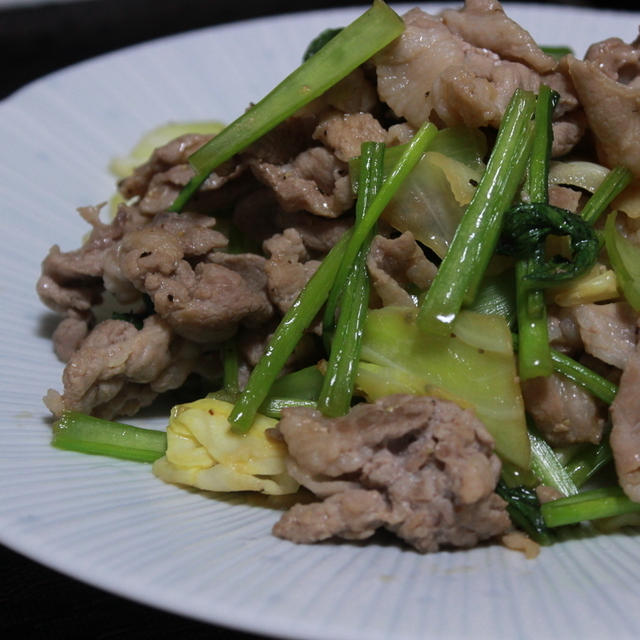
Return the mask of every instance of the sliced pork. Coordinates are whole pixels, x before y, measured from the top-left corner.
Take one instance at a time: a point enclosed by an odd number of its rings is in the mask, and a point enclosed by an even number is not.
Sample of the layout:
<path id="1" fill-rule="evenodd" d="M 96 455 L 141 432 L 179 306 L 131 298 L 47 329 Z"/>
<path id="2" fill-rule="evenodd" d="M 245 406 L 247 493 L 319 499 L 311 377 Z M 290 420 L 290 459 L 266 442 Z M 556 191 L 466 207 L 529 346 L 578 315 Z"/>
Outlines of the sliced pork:
<path id="1" fill-rule="evenodd" d="M 631 44 L 626 44 L 616 37 L 591 46 L 584 60 L 568 57 L 568 69 L 577 94 L 584 109 L 589 126 L 594 136 L 599 159 L 604 164 L 612 168 L 619 165 L 629 168 L 636 176 L 640 176 L 640 38 Z"/>
<path id="2" fill-rule="evenodd" d="M 500 462 L 493 452 L 493 440 L 479 420 L 453 403 L 422 396 L 388 396 L 373 404 L 359 404 L 345 417 L 329 419 L 317 411 L 306 409 L 286 409 L 278 427 L 287 444 L 289 453 L 287 468 L 292 476 L 324 500 L 318 503 L 293 506 L 274 527 L 274 534 L 296 542 L 315 542 L 336 536 L 349 539 L 365 539 L 381 527 L 387 528 L 422 552 L 433 552 L 444 546 L 467 547 L 505 532 L 510 526 L 504 503 L 494 492 L 500 471 Z"/>
<path id="3" fill-rule="evenodd" d="M 176 340 L 168 324 L 155 315 L 148 318 L 140 331 L 130 322 L 118 320 L 107 320 L 99 323 L 83 341 L 70 358 L 63 372 L 64 393 L 49 390 L 44 402 L 56 417 L 64 411 L 77 411 L 108 419 L 123 415 L 134 415 L 141 408 L 148 405 L 162 392 L 180 387 L 190 373 L 199 368 L 199 349 Z"/>
<path id="4" fill-rule="evenodd" d="M 562 446 L 583 442 L 596 444 L 600 442 L 606 421 L 606 408 L 593 396 L 576 384 L 558 373 L 547 377 L 539 377 L 523 381 L 522 387 L 526 410 L 530 413 L 538 427 L 550 443 L 555 446 Z"/>
<path id="5" fill-rule="evenodd" d="M 619 482 L 628 497 L 635 502 L 640 502 L 640 392 L 640 347 L 637 347 L 622 373 L 618 392 L 614 401 L 611 406 L 612 429 L 610 437 L 610 441 Z"/>

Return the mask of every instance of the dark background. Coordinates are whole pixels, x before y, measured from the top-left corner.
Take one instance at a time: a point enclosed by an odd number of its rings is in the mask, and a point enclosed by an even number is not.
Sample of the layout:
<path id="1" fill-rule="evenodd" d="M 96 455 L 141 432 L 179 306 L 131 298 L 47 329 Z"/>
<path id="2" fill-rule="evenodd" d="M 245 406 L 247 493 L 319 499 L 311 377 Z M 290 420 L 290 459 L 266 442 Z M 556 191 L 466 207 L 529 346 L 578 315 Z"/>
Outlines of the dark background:
<path id="1" fill-rule="evenodd" d="M 237 2 L 226 0 L 92 0 L 38 5 L 12 9 L 0 10 L 0 59 L 5 67 L 0 75 L 0 98 L 4 97 L 27 82 L 54 70 L 114 49 L 162 36 L 207 26 L 254 17 L 311 9 L 356 5 L 370 5 L 369 1 L 347 0 L 245 0 Z M 640 0 L 567 0 L 561 4 L 619 9 L 640 9 Z M 554 4 L 548 0 L 538 0 L 539 4 Z"/>
<path id="2" fill-rule="evenodd" d="M 0 9 L 0 98 L 4 98 L 23 85 L 49 72 L 105 52 L 154 38 L 203 27 L 248 18 L 302 10 L 354 5 L 367 5 L 371 3 L 345 0 L 244 0 L 237 2 L 226 0 L 91 0 Z M 5 637 L 60 639 L 87 638 L 106 640 L 133 638 L 139 640 L 221 638 L 232 640 L 258 640 L 256 636 L 233 632 L 182 618 L 136 604 L 87 586 L 40 566 L 0 545 L 0 633 Z M 640 0 L 567 0 L 564 4 L 612 9 L 640 9 Z M 541 5 L 554 3 L 537 0 Z"/>

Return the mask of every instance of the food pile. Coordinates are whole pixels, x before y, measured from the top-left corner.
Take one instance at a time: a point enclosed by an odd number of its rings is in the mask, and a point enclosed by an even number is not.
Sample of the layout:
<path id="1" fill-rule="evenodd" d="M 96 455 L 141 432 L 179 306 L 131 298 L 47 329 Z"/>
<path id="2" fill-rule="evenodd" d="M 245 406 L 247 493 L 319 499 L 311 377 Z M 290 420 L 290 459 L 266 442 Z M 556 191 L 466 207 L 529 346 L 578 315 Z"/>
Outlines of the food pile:
<path id="1" fill-rule="evenodd" d="M 628 44 L 614 37 L 591 46 L 582 61 L 569 52 L 545 51 L 492 0 L 466 0 L 464 7 L 431 15 L 416 7 L 401 18 L 379 0 L 359 21 L 314 40 L 302 66 L 272 92 L 293 99 L 275 114 L 271 94 L 219 134 L 186 132 L 160 145 L 118 183 L 119 199 L 108 222 L 100 205 L 78 209 L 92 229 L 78 250 L 63 252 L 55 245 L 44 261 L 37 289 L 43 303 L 63 316 L 53 335 L 53 348 L 65 364 L 62 391 L 49 390 L 44 401 L 56 420 L 55 445 L 154 461 L 154 472 L 165 480 L 210 490 L 296 493 L 301 485 L 316 497 L 293 506 L 274 527 L 274 534 L 298 543 L 334 538 L 365 539 L 384 527 L 422 552 L 470 546 L 520 530 L 542 544 L 551 541 L 553 527 L 594 520 L 605 529 L 634 522 L 640 509 L 640 400 L 635 392 L 640 374 L 638 328 L 640 293 L 640 41 Z M 133 415 L 166 392 L 204 387 L 209 396 L 174 406 L 166 435 L 105 422 Z M 80 423 L 106 434 L 110 425 L 145 441 L 143 454 L 128 454 L 110 435 L 107 449 L 73 440 L 88 438 Z"/>

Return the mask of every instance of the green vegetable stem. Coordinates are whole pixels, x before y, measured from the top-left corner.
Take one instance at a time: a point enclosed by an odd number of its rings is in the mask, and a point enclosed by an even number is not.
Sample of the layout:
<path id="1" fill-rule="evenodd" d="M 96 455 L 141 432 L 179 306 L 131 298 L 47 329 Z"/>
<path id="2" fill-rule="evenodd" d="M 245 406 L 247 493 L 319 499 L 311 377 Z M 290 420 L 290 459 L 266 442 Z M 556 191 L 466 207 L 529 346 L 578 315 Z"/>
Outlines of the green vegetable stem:
<path id="1" fill-rule="evenodd" d="M 246 433 L 250 428 L 257 412 L 288 358 L 298 343 L 304 331 L 311 323 L 325 302 L 333 284 L 352 232 L 349 229 L 333 247 L 283 318 L 271 338 L 262 357 L 252 371 L 246 386 L 240 395 L 229 417 L 231 428 L 237 433 Z"/>
<path id="2" fill-rule="evenodd" d="M 541 506 L 534 491 L 524 486 L 509 487 L 501 480 L 496 489 L 496 493 L 506 501 L 508 514 L 515 525 L 523 530 L 534 540 L 540 544 L 546 545 L 552 542 L 551 534 L 541 512 Z"/>
<path id="3" fill-rule="evenodd" d="M 593 225 L 610 204 L 630 183 L 632 179 L 632 175 L 630 171 L 623 167 L 616 167 L 609 172 L 596 190 L 587 202 L 581 212 L 582 219 L 588 224 Z"/>
<path id="4" fill-rule="evenodd" d="M 542 515 L 547 527 L 555 527 L 580 523 L 580 522 L 621 515 L 640 511 L 640 503 L 633 502 L 626 496 L 620 487 L 608 487 L 583 492 L 576 495 L 545 503 L 541 508 Z"/>
<path id="5" fill-rule="evenodd" d="M 519 376 L 523 380 L 552 374 L 552 366 L 549 345 L 546 306 L 542 290 L 528 286 L 526 280 L 544 262 L 544 245 L 539 244 L 530 255 L 517 261 L 515 267 L 516 295 L 518 330 L 520 338 L 520 348 L 518 353 Z M 534 136 L 529 163 L 528 183 L 530 201 L 536 203 L 548 203 L 548 185 L 549 165 L 552 143 L 552 113 L 559 96 L 546 85 L 541 85 L 536 103 Z"/>
<path id="6" fill-rule="evenodd" d="M 348 275 L 361 248 L 383 212 L 403 182 L 416 165 L 437 134 L 437 128 L 431 123 L 424 123 L 404 149 L 392 171 L 387 177 L 356 227 L 347 247 L 336 278 L 336 282 L 346 282 Z M 325 328 L 333 326 L 340 291 L 334 287 L 327 302 L 324 317 Z"/>
<path id="7" fill-rule="evenodd" d="M 181 211 L 190 198 L 214 169 L 238 153 L 338 82 L 400 35 L 404 29 L 404 21 L 381 0 L 375 0 L 370 9 L 334 36 L 304 62 L 260 101 L 253 106 L 192 155 L 189 160 L 196 173 L 176 198 L 171 207 L 171 211 Z"/>
<path id="8" fill-rule="evenodd" d="M 533 425 L 529 423 L 528 428 L 531 447 L 531 469 L 541 484 L 555 488 L 565 496 L 574 495 L 578 493 L 578 489 L 571 475 L 561 463 L 557 455 L 550 446 Z"/>
<path id="9" fill-rule="evenodd" d="M 317 405 L 324 414 L 333 417 L 346 414 L 350 408 L 362 338 L 364 322 L 367 314 L 369 299 L 369 282 L 366 262 L 371 241 L 375 233 L 375 225 L 369 232 L 358 252 L 345 282 L 336 278 L 332 292 L 335 298 L 340 296 L 340 307 L 335 334 L 332 341 L 324 382 Z M 367 142 L 362 145 L 362 157 L 358 199 L 356 209 L 356 228 L 363 220 L 382 183 L 384 156 L 384 144 Z M 333 333 L 333 318 L 325 316 L 323 337 Z"/>
<path id="10" fill-rule="evenodd" d="M 523 180 L 533 132 L 531 120 L 535 109 L 535 97 L 532 93 L 516 90 L 504 114 L 493 151 L 473 198 L 466 210 L 436 276 L 423 301 L 417 321 L 423 330 L 434 334 L 445 335 L 451 332 L 451 326 L 463 304 L 472 302 L 479 284 L 496 247 L 504 216 Z"/>
<path id="11" fill-rule="evenodd" d="M 554 371 L 563 375 L 586 390 L 587 391 L 607 404 L 611 404 L 617 392 L 617 386 L 612 382 L 601 376 L 594 371 L 583 364 L 564 354 L 554 349 L 550 349 L 550 354 Z M 519 350 L 519 336 L 515 334 L 512 335 L 514 349 Z"/>
<path id="12" fill-rule="evenodd" d="M 167 432 L 141 428 L 121 423 L 109 421 L 77 412 L 65 412 L 59 419 L 54 422 L 52 444 L 57 448 L 85 453 L 103 455 L 135 461 L 146 462 L 152 462 L 164 455 L 167 445 Z"/>

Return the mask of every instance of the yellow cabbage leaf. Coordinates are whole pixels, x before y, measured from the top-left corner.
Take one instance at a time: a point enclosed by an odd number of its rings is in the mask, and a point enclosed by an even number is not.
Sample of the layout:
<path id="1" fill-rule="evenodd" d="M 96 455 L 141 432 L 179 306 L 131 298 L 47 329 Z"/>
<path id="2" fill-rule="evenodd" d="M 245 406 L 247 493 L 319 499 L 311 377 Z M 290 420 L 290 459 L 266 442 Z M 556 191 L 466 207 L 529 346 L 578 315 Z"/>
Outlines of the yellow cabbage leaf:
<path id="1" fill-rule="evenodd" d="M 258 414 L 250 432 L 243 435 L 234 434 L 229 428 L 228 417 L 233 405 L 213 398 L 206 398 L 173 407 L 167 432 L 167 450 L 165 455 L 154 463 L 153 470 L 156 475 L 167 482 L 191 486 L 201 489 L 218 492 L 250 491 L 273 495 L 296 493 L 299 485 L 287 474 L 285 466 L 286 450 L 284 443 L 270 437 L 266 431 L 276 426 L 278 421 Z"/>

